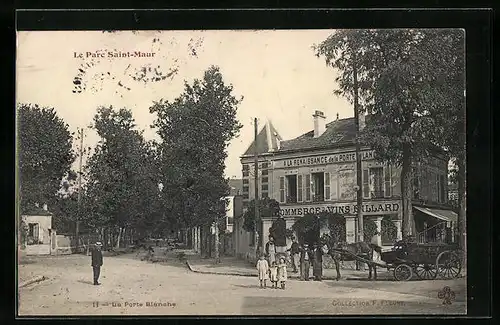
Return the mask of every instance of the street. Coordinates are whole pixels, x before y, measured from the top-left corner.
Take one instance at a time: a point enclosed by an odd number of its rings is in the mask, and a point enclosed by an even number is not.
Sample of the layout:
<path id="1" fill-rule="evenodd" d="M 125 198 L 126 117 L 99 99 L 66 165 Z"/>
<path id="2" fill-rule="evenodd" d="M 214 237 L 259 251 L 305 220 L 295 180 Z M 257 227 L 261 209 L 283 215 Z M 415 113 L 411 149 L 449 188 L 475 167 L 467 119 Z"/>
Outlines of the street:
<path id="1" fill-rule="evenodd" d="M 465 279 L 403 282 L 350 280 L 314 282 L 288 281 L 286 290 L 274 289 L 259 289 L 257 278 L 193 273 L 182 263 L 173 259 L 161 264 L 141 261 L 135 253 L 105 258 L 101 273 L 100 286 L 92 286 L 92 272 L 89 256 L 75 255 L 31 258 L 29 262 L 19 264 L 19 278 L 25 279 L 35 275 L 45 275 L 48 280 L 19 289 L 19 315 L 200 315 L 288 315 L 321 314 L 326 315 L 353 314 L 462 314 L 466 313 L 465 300 Z M 438 298 L 438 290 L 448 285 L 456 294 L 456 298 L 450 305 L 442 304 L 443 300 Z"/>

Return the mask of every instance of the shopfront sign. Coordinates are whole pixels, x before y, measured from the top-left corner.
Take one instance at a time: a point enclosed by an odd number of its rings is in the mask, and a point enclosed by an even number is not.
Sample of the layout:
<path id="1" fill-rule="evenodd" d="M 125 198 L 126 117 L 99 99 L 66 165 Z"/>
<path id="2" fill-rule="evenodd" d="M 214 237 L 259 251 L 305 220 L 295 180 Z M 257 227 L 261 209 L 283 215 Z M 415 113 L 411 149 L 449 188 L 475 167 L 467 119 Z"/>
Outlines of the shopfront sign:
<path id="1" fill-rule="evenodd" d="M 326 155 L 306 157 L 297 158 L 278 161 L 276 167 L 296 167 L 318 165 L 322 165 L 338 163 L 355 162 L 356 160 L 356 152 L 348 152 L 346 153 L 342 153 Z M 374 153 L 373 149 L 368 151 L 361 151 L 361 160 L 370 160 L 374 159 Z"/>
<path id="2" fill-rule="evenodd" d="M 299 217 L 308 214 L 317 214 L 323 212 L 328 212 L 347 216 L 351 215 L 352 216 L 357 214 L 357 205 L 354 203 L 343 203 L 321 204 L 308 204 L 292 206 L 282 206 L 280 210 L 280 214 L 285 217 Z M 383 201 L 385 202 L 364 203 L 362 206 L 363 215 L 381 215 L 398 213 L 401 209 L 401 203 L 397 201 Z"/>

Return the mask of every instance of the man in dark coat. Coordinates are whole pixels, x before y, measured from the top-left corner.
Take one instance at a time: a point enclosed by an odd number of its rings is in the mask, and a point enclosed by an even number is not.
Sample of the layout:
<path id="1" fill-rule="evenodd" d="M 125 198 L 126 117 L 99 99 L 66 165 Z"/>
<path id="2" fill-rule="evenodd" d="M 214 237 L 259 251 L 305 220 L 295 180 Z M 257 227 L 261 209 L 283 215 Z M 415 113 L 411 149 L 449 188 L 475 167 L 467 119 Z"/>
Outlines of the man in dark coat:
<path id="1" fill-rule="evenodd" d="M 322 281 L 322 260 L 323 252 L 320 246 L 315 244 L 314 249 L 313 272 L 314 280 L 317 281 Z"/>
<path id="2" fill-rule="evenodd" d="M 293 272 L 296 273 L 297 273 L 300 266 L 299 267 L 300 251 L 300 247 L 295 237 L 293 238 L 293 242 L 289 250 L 293 264 Z"/>
<path id="3" fill-rule="evenodd" d="M 93 277 L 94 281 L 93 284 L 96 285 L 101 285 L 98 281 L 100 274 L 100 269 L 103 264 L 103 258 L 101 248 L 102 245 L 101 242 L 96 242 L 94 249 L 93 248 L 91 257 L 92 261 L 91 265 L 93 268 Z"/>
<path id="4" fill-rule="evenodd" d="M 310 264 L 313 259 L 313 253 L 309 247 L 308 244 L 304 244 L 303 248 L 301 250 L 300 263 L 301 261 L 301 279 L 307 281 L 309 281 Z"/>

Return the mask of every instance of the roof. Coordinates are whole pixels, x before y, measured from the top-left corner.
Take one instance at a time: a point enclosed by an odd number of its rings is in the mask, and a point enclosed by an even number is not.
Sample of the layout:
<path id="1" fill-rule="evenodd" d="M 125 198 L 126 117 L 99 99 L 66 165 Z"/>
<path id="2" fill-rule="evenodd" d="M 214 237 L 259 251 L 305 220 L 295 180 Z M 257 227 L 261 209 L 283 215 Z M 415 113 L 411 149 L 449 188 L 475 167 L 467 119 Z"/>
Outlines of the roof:
<path id="1" fill-rule="evenodd" d="M 263 128 L 260 131 L 257 136 L 257 150 L 258 148 L 257 154 L 259 155 L 267 153 L 274 151 L 278 149 L 282 140 L 282 138 L 277 131 L 271 122 L 267 121 Z M 244 156 L 248 156 L 255 155 L 255 139 L 250 145 L 243 155 Z"/>
<path id="2" fill-rule="evenodd" d="M 284 151 L 302 149 L 323 148 L 333 146 L 331 145 L 340 146 L 354 143 L 356 133 L 355 120 L 353 116 L 352 118 L 339 119 L 326 124 L 325 132 L 317 138 L 314 138 L 314 129 L 292 140 L 282 141 L 279 151 Z M 365 123 L 368 124 L 371 119 L 371 115 L 365 115 Z"/>
<path id="3" fill-rule="evenodd" d="M 318 149 L 334 147 L 340 147 L 355 144 L 356 132 L 355 118 L 351 116 L 350 118 L 338 119 L 331 122 L 327 123 L 324 133 L 318 137 L 314 139 L 314 129 L 294 139 L 285 141 L 281 141 L 279 152 L 285 151 Z M 365 125 L 369 125 L 372 121 L 373 116 L 368 114 L 369 115 L 365 115 Z M 443 152 L 443 149 L 431 145 L 431 149 L 439 152 Z"/>
<path id="4" fill-rule="evenodd" d="M 230 192 L 229 196 L 233 196 L 238 195 L 242 193 L 243 182 L 242 179 L 229 179 Z"/>

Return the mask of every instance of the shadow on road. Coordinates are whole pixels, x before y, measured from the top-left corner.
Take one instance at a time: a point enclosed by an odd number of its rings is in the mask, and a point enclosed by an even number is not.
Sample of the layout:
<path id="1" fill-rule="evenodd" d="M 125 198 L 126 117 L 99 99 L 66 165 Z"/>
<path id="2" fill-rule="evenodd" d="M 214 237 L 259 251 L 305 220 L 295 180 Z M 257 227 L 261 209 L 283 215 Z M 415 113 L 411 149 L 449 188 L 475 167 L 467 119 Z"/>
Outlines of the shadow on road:
<path id="1" fill-rule="evenodd" d="M 255 288 L 260 288 L 260 285 L 256 284 L 257 285 L 243 285 L 233 284 L 232 286 L 236 287 L 245 288 L 252 288 L 257 289 Z"/>
<path id="2" fill-rule="evenodd" d="M 93 282 L 88 280 L 77 280 L 77 282 L 90 285 L 93 285 Z"/>

